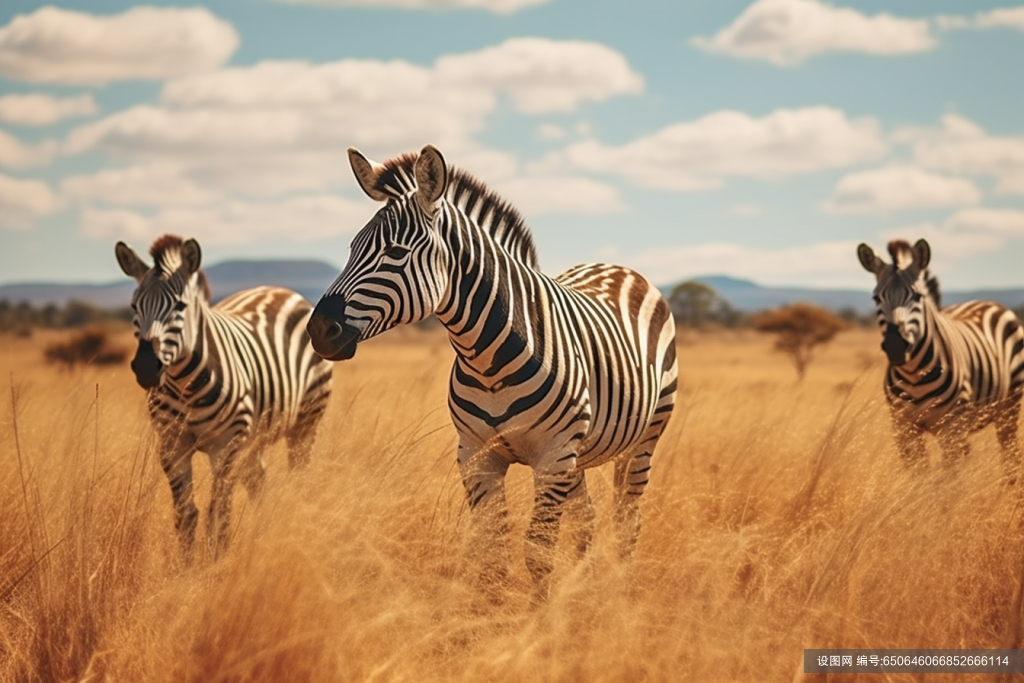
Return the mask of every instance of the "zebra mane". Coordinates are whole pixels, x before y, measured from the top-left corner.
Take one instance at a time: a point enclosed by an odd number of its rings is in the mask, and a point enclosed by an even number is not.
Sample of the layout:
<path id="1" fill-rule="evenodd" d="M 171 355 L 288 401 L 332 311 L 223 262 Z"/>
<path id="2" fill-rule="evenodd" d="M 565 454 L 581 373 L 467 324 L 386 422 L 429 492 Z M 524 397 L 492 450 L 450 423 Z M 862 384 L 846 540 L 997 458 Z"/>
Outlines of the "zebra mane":
<path id="1" fill-rule="evenodd" d="M 479 180 L 464 170 L 449 166 L 449 181 L 445 196 L 450 203 L 461 210 L 476 223 L 487 230 L 493 239 L 532 268 L 539 269 L 539 262 L 532 234 L 518 210 Z M 397 199 L 416 188 L 414 165 L 419 155 L 411 152 L 386 160 L 374 183 L 376 189 Z"/>
<path id="2" fill-rule="evenodd" d="M 154 268 L 159 267 L 162 272 L 168 275 L 176 269 L 177 265 L 171 266 L 171 264 L 181 264 L 180 252 L 184 244 L 184 240 L 179 236 L 171 234 L 165 234 L 155 240 L 151 246 L 149 252 L 154 261 Z M 198 282 L 206 302 L 210 304 L 212 297 L 212 291 L 205 273 L 201 268 L 196 274 Z"/>
<path id="3" fill-rule="evenodd" d="M 905 270 L 911 266 L 913 262 L 913 252 L 910 244 L 903 240 L 894 240 L 889 242 L 888 248 L 894 267 L 898 270 Z M 938 308 L 941 308 L 941 293 L 938 278 L 925 269 L 923 273 L 929 296 Z"/>

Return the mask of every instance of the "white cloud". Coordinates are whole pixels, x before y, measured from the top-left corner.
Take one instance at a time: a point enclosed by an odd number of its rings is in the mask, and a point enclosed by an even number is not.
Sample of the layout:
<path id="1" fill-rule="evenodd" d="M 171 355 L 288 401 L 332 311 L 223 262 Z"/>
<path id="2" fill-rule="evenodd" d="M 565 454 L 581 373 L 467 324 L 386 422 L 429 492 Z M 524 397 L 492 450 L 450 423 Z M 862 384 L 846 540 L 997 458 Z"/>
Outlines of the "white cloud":
<path id="1" fill-rule="evenodd" d="M 50 140 L 44 141 L 34 146 L 25 144 L 16 138 L 0 130 L 0 166 L 11 168 L 23 168 L 44 165 L 50 162 L 56 150 L 56 143 Z"/>
<path id="2" fill-rule="evenodd" d="M 546 122 L 538 125 L 537 135 L 540 140 L 549 141 L 556 141 L 563 140 L 568 137 L 568 132 L 562 127 L 552 123 Z"/>
<path id="3" fill-rule="evenodd" d="M 79 127 L 68 135 L 63 149 L 71 155 L 97 149 L 130 160 L 179 166 L 192 181 L 218 190 L 264 195 L 352 186 L 345 151 L 350 145 L 377 159 L 420 149 L 426 142 L 436 145 L 452 162 L 489 181 L 515 175 L 518 164 L 513 155 L 484 149 L 474 140 L 503 92 L 526 110 L 554 110 L 633 91 L 643 83 L 616 52 L 597 44 L 521 38 L 477 52 L 443 57 L 430 67 L 400 61 L 346 60 L 322 64 L 299 61 L 271 61 L 178 79 L 165 85 L 158 105 L 138 105 Z M 539 104 L 554 89 L 560 96 Z M 494 68 L 491 72 L 478 68 L 483 61 Z"/>
<path id="4" fill-rule="evenodd" d="M 69 118 L 92 115 L 98 111 L 92 95 L 88 93 L 66 98 L 60 98 L 40 93 L 29 93 L 27 94 L 12 94 L 0 96 L 0 121 L 25 126 L 45 126 Z"/>
<path id="5" fill-rule="evenodd" d="M 435 69 L 439 83 L 454 88 L 477 88 L 506 91 L 520 111 L 529 114 L 573 111 L 582 101 L 602 101 L 617 95 L 642 93 L 644 86 L 643 78 L 631 69 L 625 58 L 618 52 L 599 43 L 579 41 L 556 41 L 544 38 L 512 38 L 498 45 L 475 52 L 441 57 L 437 60 Z"/>
<path id="6" fill-rule="evenodd" d="M 741 217 L 755 217 L 760 216 L 764 213 L 764 209 L 762 206 L 754 204 L 735 204 L 728 207 L 728 210 L 730 214 Z"/>
<path id="7" fill-rule="evenodd" d="M 0 174 L 0 224 L 12 229 L 25 230 L 30 229 L 35 218 L 45 216 L 59 211 L 62 207 L 62 202 L 46 183 L 38 180 L 19 179 Z"/>
<path id="8" fill-rule="evenodd" d="M 767 248 L 729 242 L 708 243 L 651 249 L 632 256 L 619 259 L 625 264 L 640 271 L 653 282 L 664 284 L 694 277 L 723 274 L 767 285 L 813 287 L 834 287 L 859 286 L 863 284 L 863 273 L 856 257 L 856 241 L 837 241 L 791 247 Z"/>
<path id="9" fill-rule="evenodd" d="M 66 177 L 61 182 L 61 192 L 67 198 L 85 203 L 97 202 L 113 205 L 142 206 L 181 206 L 211 204 L 222 196 L 183 176 L 178 168 L 166 166 L 139 166 L 125 168 L 101 170 L 93 174 Z"/>
<path id="10" fill-rule="evenodd" d="M 942 15 L 936 18 L 936 22 L 941 29 L 965 29 L 1012 28 L 1024 31 L 1024 6 L 1017 7 L 1010 7 L 998 8 L 988 11 L 976 13 L 973 17 Z"/>
<path id="11" fill-rule="evenodd" d="M 943 261 L 950 262 L 978 254 L 995 251 L 1012 241 L 1024 240 L 1024 211 L 1013 209 L 999 209 L 977 207 L 959 210 L 939 225 L 928 223 L 886 231 L 882 236 L 888 239 L 927 239 L 933 248 L 933 252 Z"/>
<path id="12" fill-rule="evenodd" d="M 121 239 L 145 243 L 165 233 L 190 234 L 201 228 L 204 243 L 213 246 L 236 245 L 270 241 L 304 242 L 351 233 L 362 227 L 372 215 L 373 207 L 364 201 L 353 201 L 329 195 L 306 195 L 275 202 L 253 202 L 227 201 L 209 207 L 189 208 L 166 208 L 151 214 L 122 209 L 106 209 L 84 208 L 81 213 L 80 227 L 83 234 L 94 239 Z"/>
<path id="13" fill-rule="evenodd" d="M 774 178 L 844 166 L 879 159 L 887 150 L 875 120 L 868 118 L 851 120 L 841 111 L 823 106 L 799 109 L 780 109 L 759 119 L 738 111 L 715 112 L 695 121 L 677 123 L 651 135 L 616 147 L 590 140 L 574 144 L 548 158 L 539 168 L 568 168 L 621 175 L 642 186 L 674 190 L 704 190 L 718 187 L 730 176 Z"/>
<path id="14" fill-rule="evenodd" d="M 623 211 L 626 207 L 618 191 L 614 186 L 588 178 L 547 176 L 549 177 L 518 177 L 489 185 L 518 209 L 527 218 L 543 214 L 572 214 L 595 215 Z"/>
<path id="15" fill-rule="evenodd" d="M 721 53 L 740 58 L 764 60 L 779 66 L 795 65 L 814 55 L 829 52 L 855 52 L 879 55 L 896 55 L 920 52 L 931 49 L 936 43 L 930 32 L 928 21 L 902 18 L 885 13 L 869 16 L 851 8 L 839 7 L 817 0 L 759 0 L 752 4 L 729 25 L 711 37 L 698 37 L 693 39 L 694 44 L 710 52 Z"/>
<path id="16" fill-rule="evenodd" d="M 390 7 L 406 9 L 440 10 L 455 9 L 482 9 L 501 14 L 509 14 L 527 7 L 543 4 L 551 0 L 278 0 L 293 4 L 309 4 L 342 7 Z"/>
<path id="17" fill-rule="evenodd" d="M 119 80 L 164 79 L 213 69 L 226 62 L 239 44 L 238 34 L 231 24 L 216 17 L 205 8 L 135 7 L 116 15 L 96 15 L 48 6 L 26 15 L 19 15 L 0 30 L 0 74 L 10 79 L 40 83 L 79 84 L 99 84 Z"/>
<path id="18" fill-rule="evenodd" d="M 1002 193 L 1024 193 L 1024 136 L 1011 136 L 1001 137 L 991 136 L 973 122 L 955 115 L 945 115 L 940 129 L 905 131 L 902 136 L 905 141 L 914 143 L 914 156 L 917 163 L 924 167 L 960 174 L 987 176 L 997 179 L 996 191 Z"/>
<path id="19" fill-rule="evenodd" d="M 888 212 L 904 210 L 967 205 L 979 203 L 983 195 L 972 181 L 961 178 L 953 178 L 928 172 L 911 166 L 890 166 L 849 174 L 842 178 L 836 186 L 833 197 L 822 205 L 822 209 L 831 213 Z"/>

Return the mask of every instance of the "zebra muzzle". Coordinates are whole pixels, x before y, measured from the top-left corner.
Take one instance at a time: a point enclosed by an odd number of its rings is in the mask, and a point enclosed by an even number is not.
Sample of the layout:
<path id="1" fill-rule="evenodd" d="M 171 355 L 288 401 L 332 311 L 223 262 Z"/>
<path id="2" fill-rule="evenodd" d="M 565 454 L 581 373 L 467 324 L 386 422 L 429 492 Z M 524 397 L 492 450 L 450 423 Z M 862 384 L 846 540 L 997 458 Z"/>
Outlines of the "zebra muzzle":
<path id="1" fill-rule="evenodd" d="M 163 365 L 155 353 L 152 341 L 140 339 L 136 354 L 131 363 L 131 368 L 135 375 L 138 384 L 145 389 L 152 389 L 160 384 L 163 369 Z"/>
<path id="2" fill-rule="evenodd" d="M 332 295 L 323 298 L 316 306 L 307 324 L 307 329 L 314 351 L 326 360 L 337 361 L 351 359 L 355 354 L 361 331 L 343 321 L 345 304 L 340 296 Z"/>
<path id="3" fill-rule="evenodd" d="M 907 361 L 907 355 L 910 345 L 901 334 L 898 326 L 890 323 L 886 326 L 881 347 L 886 354 L 890 363 L 896 366 L 904 365 Z"/>

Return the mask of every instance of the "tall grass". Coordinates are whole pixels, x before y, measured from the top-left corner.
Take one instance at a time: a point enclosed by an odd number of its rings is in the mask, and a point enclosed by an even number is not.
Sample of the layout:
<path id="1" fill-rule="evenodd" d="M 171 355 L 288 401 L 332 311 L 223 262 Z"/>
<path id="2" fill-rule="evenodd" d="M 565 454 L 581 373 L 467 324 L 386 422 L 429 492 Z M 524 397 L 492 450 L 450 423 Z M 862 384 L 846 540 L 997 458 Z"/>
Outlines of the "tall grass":
<path id="1" fill-rule="evenodd" d="M 139 391 L 126 368 L 89 368 L 70 376 L 44 366 L 37 341 L 4 338 L 0 359 L 0 472 L 0 681 L 374 681 L 423 680 L 738 681 L 801 680 L 803 647 L 1020 647 L 1020 591 L 1023 563 L 1018 497 L 1002 484 L 994 435 L 979 434 L 971 458 L 956 471 L 913 476 L 898 465 L 880 386 L 882 368 L 874 336 L 851 331 L 822 353 L 799 385 L 786 359 L 770 351 L 769 341 L 738 333 L 692 337 L 680 348 L 682 387 L 677 411 L 655 457 L 653 480 L 643 501 L 644 527 L 634 562 L 624 566 L 616 559 L 611 530 L 611 472 L 596 470 L 588 478 L 599 512 L 596 547 L 579 563 L 568 542 L 560 550 L 551 600 L 534 607 L 521 541 L 532 496 L 529 470 L 512 468 L 509 482 L 514 562 L 504 602 L 494 605 L 479 588 L 445 399 L 450 350 L 438 336 L 397 335 L 367 344 L 352 362 L 336 366 L 334 396 L 308 471 L 288 473 L 283 447 L 269 453 L 268 487 L 258 504 L 237 493 L 232 545 L 222 560 L 183 567 L 178 558 L 170 501 Z M 209 473 L 203 456 L 196 457 L 199 506 L 208 501 Z"/>

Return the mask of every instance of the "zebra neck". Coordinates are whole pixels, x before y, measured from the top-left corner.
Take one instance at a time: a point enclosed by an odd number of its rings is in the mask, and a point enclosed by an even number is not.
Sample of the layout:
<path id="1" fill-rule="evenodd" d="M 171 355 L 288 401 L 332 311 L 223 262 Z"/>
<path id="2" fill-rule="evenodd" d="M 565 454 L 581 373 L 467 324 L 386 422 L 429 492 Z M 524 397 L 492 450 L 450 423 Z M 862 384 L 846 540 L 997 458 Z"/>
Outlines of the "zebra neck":
<path id="1" fill-rule="evenodd" d="M 936 319 L 936 313 L 928 303 L 924 305 L 922 312 L 922 321 L 920 338 L 911 349 L 907 363 L 894 369 L 904 381 L 915 384 L 932 382 L 937 375 L 941 374 L 943 367 L 947 366 L 944 350 L 945 348 Z"/>
<path id="2" fill-rule="evenodd" d="M 180 362 L 169 367 L 166 375 L 168 383 L 180 391 L 190 392 L 195 390 L 194 383 L 204 375 L 208 376 L 211 355 L 209 350 L 215 348 L 215 342 L 212 336 L 212 312 L 204 300 L 197 301 L 196 314 L 197 318 L 195 323 L 196 337 L 191 353 Z"/>
<path id="3" fill-rule="evenodd" d="M 518 260 L 484 230 L 458 213 L 450 223 L 447 235 L 450 257 L 449 287 L 435 314 L 447 329 L 461 368 L 482 380 L 493 377 L 513 359 L 527 354 L 531 355 L 538 338 L 533 331 L 534 326 L 526 311 L 538 296 L 543 276 L 528 265 Z"/>

